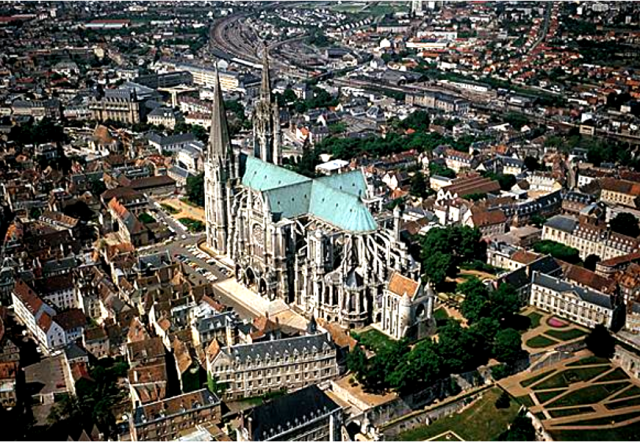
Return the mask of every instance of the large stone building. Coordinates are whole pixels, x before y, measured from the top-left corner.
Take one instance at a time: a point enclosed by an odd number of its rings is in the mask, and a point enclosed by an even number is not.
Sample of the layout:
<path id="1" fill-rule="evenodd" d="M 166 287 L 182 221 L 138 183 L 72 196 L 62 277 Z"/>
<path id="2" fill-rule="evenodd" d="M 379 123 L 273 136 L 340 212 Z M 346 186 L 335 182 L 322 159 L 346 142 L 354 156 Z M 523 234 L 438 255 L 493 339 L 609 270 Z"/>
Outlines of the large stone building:
<path id="1" fill-rule="evenodd" d="M 394 271 L 384 292 L 381 307 L 381 329 L 389 335 L 397 339 L 405 337 L 422 338 L 428 334 L 430 329 L 429 323 L 432 319 L 433 308 L 435 303 L 435 295 L 428 284 L 424 284 L 417 280 L 409 279 Z"/>
<path id="2" fill-rule="evenodd" d="M 577 249 L 581 258 L 585 259 L 588 255 L 595 255 L 604 260 L 636 252 L 640 243 L 637 239 L 614 232 L 600 224 L 594 224 L 594 222 L 563 215 L 558 215 L 551 218 L 544 224 L 543 229 L 542 239 L 558 242 Z"/>
<path id="3" fill-rule="evenodd" d="M 91 110 L 93 119 L 100 122 L 110 120 L 131 124 L 139 123 L 145 118 L 144 111 L 144 105 L 138 98 L 135 90 L 123 89 L 106 90 L 104 96 L 99 98 L 92 98 L 89 103 L 89 109 Z"/>
<path id="4" fill-rule="evenodd" d="M 213 340 L 206 351 L 207 371 L 219 383 L 227 387 L 223 397 L 232 400 L 260 396 L 267 393 L 303 387 L 335 378 L 338 373 L 336 350 L 327 333 L 313 333 L 303 336 L 263 341 L 253 344 L 237 344 L 233 346 L 221 347 L 217 340 Z"/>
<path id="5" fill-rule="evenodd" d="M 207 222 L 207 242 L 212 249 L 235 264 L 236 278 L 270 299 L 281 298 L 297 307 L 301 312 L 346 326 L 359 327 L 369 323 L 392 272 L 397 271 L 411 279 L 417 279 L 421 267 L 409 254 L 406 246 L 400 239 L 400 218 L 385 214 L 375 214 L 380 201 L 368 198 L 368 188 L 363 173 L 359 170 L 313 179 L 300 175 L 280 166 L 281 154 L 277 105 L 271 100 L 268 64 L 265 57 L 262 85 L 263 90 L 254 115 L 254 143 L 252 156 L 238 156 L 231 147 L 220 84 L 215 87 L 210 139 L 205 161 L 205 210 Z"/>

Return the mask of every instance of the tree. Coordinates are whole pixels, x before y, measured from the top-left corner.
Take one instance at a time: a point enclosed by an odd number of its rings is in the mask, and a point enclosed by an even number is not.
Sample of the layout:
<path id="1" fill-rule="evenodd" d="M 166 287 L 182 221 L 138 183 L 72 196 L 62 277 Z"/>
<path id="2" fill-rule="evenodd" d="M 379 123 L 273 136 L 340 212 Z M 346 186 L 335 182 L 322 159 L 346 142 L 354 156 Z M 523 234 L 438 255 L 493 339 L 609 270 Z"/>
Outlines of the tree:
<path id="1" fill-rule="evenodd" d="M 359 345 L 356 345 L 352 351 L 348 354 L 347 361 L 347 368 L 358 377 L 360 375 L 366 372 L 367 360 L 365 353 Z"/>
<path id="2" fill-rule="evenodd" d="M 410 194 L 415 197 L 426 198 L 434 192 L 430 188 L 428 183 L 423 173 L 419 171 L 414 174 L 411 180 L 411 185 Z"/>
<path id="3" fill-rule="evenodd" d="M 455 178 L 456 176 L 455 171 L 439 164 L 431 162 L 429 165 L 430 174 L 433 176 L 440 176 L 448 178 Z"/>
<path id="4" fill-rule="evenodd" d="M 592 254 L 590 254 L 585 258 L 584 263 L 584 267 L 592 271 L 596 271 L 595 270 L 597 263 L 601 261 L 601 259 L 598 255 Z"/>
<path id="5" fill-rule="evenodd" d="M 205 193 L 204 192 L 204 172 L 197 175 L 187 178 L 186 190 L 188 199 L 193 203 L 199 206 L 204 206 Z"/>
<path id="6" fill-rule="evenodd" d="M 509 408 L 510 404 L 510 398 L 508 394 L 504 391 L 503 390 L 495 403 L 495 407 L 499 409 L 504 409 Z"/>
<path id="7" fill-rule="evenodd" d="M 479 320 L 483 314 L 488 303 L 489 291 L 487 287 L 476 277 L 473 277 L 465 282 L 458 284 L 457 291 L 465 296 L 461 306 L 461 311 L 467 320 L 472 323 Z"/>
<path id="8" fill-rule="evenodd" d="M 499 287 L 490 294 L 490 311 L 489 316 L 498 321 L 501 322 L 505 320 L 512 315 L 518 313 L 522 306 L 522 302 L 512 286 L 503 282 Z"/>
<path id="9" fill-rule="evenodd" d="M 528 441 L 536 441 L 536 434 L 535 429 L 530 418 L 520 412 L 516 417 L 508 430 L 498 438 L 501 441 L 517 442 Z"/>
<path id="10" fill-rule="evenodd" d="M 447 275 L 455 275 L 455 266 L 452 255 L 439 252 L 435 252 L 426 258 L 423 263 L 425 275 L 436 288 L 440 287 L 445 282 Z"/>
<path id="11" fill-rule="evenodd" d="M 533 244 L 533 250 L 538 253 L 547 254 L 552 256 L 555 258 L 574 264 L 578 263 L 580 261 L 579 252 L 577 249 L 564 245 L 564 244 L 549 240 L 543 240 Z"/>
<path id="12" fill-rule="evenodd" d="M 600 324 L 595 326 L 593 330 L 588 334 L 585 340 L 587 348 L 597 356 L 604 358 L 612 358 L 615 352 L 615 340 L 604 325 Z"/>
<path id="13" fill-rule="evenodd" d="M 496 334 L 493 346 L 493 356 L 501 362 L 508 364 L 514 364 L 522 355 L 523 351 L 521 345 L 521 336 L 519 332 L 512 328 L 508 328 L 501 330 Z"/>
<path id="14" fill-rule="evenodd" d="M 623 212 L 616 215 L 610 222 L 610 227 L 612 231 L 625 235 L 632 237 L 638 237 L 640 234 L 640 228 L 638 219 L 634 215 L 630 213 Z"/>
<path id="15" fill-rule="evenodd" d="M 527 156 L 524 160 L 524 164 L 526 169 L 530 171 L 534 171 L 542 169 L 541 168 L 541 166 L 537 158 L 531 156 Z"/>

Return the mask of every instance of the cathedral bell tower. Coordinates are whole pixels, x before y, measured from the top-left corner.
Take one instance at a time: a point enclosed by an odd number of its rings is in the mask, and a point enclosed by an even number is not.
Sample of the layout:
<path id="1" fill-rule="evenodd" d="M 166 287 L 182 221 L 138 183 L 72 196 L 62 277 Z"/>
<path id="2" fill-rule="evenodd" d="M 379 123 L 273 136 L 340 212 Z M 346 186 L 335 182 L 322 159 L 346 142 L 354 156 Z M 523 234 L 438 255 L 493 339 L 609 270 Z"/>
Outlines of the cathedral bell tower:
<path id="1" fill-rule="evenodd" d="M 259 158 L 266 162 L 272 163 L 276 165 L 281 165 L 282 161 L 282 154 L 280 144 L 280 116 L 277 102 L 271 100 L 271 86 L 268 57 L 268 49 L 265 43 L 263 49 L 262 76 L 260 98 L 255 107 L 253 118 L 253 148 L 254 156 Z"/>
<path id="2" fill-rule="evenodd" d="M 205 155 L 205 167 L 204 180 L 206 229 L 207 243 L 211 249 L 223 255 L 230 254 L 229 227 L 231 219 L 230 214 L 230 205 L 233 189 L 233 183 L 236 178 L 236 160 L 232 148 L 230 135 L 227 123 L 225 107 L 216 65 L 215 76 L 214 96 L 212 109 L 210 136 Z"/>

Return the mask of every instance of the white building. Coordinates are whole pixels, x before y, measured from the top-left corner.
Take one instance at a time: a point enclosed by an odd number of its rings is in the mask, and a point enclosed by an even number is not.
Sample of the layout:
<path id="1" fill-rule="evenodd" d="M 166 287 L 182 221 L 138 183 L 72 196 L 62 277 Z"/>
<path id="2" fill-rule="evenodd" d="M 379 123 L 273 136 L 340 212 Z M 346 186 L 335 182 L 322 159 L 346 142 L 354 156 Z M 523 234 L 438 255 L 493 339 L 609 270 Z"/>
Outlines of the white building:
<path id="1" fill-rule="evenodd" d="M 581 325 L 591 328 L 601 323 L 610 329 L 613 319 L 616 305 L 613 297 L 597 291 L 577 286 L 558 278 L 534 271 L 532 281 L 530 301 L 531 305 L 569 320 Z"/>

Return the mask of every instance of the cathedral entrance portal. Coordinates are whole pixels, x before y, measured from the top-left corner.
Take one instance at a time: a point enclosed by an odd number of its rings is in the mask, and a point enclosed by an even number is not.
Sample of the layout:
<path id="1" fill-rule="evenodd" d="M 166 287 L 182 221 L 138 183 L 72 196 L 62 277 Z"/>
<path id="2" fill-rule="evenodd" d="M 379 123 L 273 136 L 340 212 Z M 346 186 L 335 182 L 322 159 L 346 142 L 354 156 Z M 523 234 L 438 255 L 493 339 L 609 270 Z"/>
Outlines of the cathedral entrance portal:
<path id="1" fill-rule="evenodd" d="M 251 267 L 250 267 L 246 269 L 245 276 L 245 284 L 248 288 L 253 289 L 256 284 L 256 276 Z"/>
<path id="2" fill-rule="evenodd" d="M 259 282 L 258 291 L 259 294 L 261 295 L 265 295 L 267 292 L 267 283 L 265 279 L 263 278 L 261 278 Z"/>

